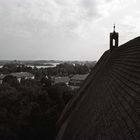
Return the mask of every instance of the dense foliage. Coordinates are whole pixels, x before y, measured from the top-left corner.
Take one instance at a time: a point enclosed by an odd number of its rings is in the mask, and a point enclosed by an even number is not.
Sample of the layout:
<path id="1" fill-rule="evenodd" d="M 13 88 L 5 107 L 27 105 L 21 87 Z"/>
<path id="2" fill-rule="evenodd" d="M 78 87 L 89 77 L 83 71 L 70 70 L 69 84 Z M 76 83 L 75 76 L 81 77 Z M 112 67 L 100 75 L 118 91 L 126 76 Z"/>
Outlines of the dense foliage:
<path id="1" fill-rule="evenodd" d="M 7 74 L 7 73 L 22 72 L 30 72 L 34 74 L 35 74 L 36 78 L 39 78 L 45 75 L 52 76 L 66 76 L 72 74 L 85 74 L 89 73 L 89 72 L 91 69 L 91 67 L 87 67 L 90 65 L 86 66 L 88 65 L 84 65 L 76 64 L 74 65 L 70 63 L 63 63 L 56 66 L 57 67 L 42 68 L 38 69 L 35 67 L 32 68 L 32 67 L 24 65 L 10 64 L 6 64 L 1 68 L 0 69 L 0 73 Z"/>
<path id="2" fill-rule="evenodd" d="M 16 78 L 10 75 L 5 76 L 1 85 L 0 86 L 0 140 L 32 140 L 30 139 L 39 140 L 54 140 L 56 135 L 56 123 L 61 113 L 65 106 L 72 96 L 76 91 L 71 90 L 65 83 L 60 83 L 53 85 L 52 84 L 51 76 L 55 77 L 56 76 L 69 76 L 76 74 L 84 74 L 88 73 L 92 69 L 84 65 L 76 64 L 74 65 L 70 63 L 64 63 L 52 68 L 41 68 L 39 69 L 35 67 L 31 67 L 24 65 L 18 64 L 6 64 L 0 69 L 0 73 L 5 74 L 13 73 L 18 72 L 29 72 L 35 75 L 35 79 L 26 80 L 22 78 L 20 83 Z"/>
<path id="3" fill-rule="evenodd" d="M 32 140 L 30 139 L 39 140 L 52 140 L 55 138 L 56 132 L 55 124 L 59 117 L 65 105 L 69 100 L 72 96 L 72 91 L 63 83 L 58 84 L 54 85 L 47 84 L 47 81 L 49 84 L 49 81 L 45 80 L 38 81 L 34 80 L 22 80 L 20 84 L 12 76 L 8 77 L 4 78 L 6 79 L 4 83 L 0 86 L 0 140 L 26 140 Z M 46 84 L 43 83 L 45 82 Z"/>

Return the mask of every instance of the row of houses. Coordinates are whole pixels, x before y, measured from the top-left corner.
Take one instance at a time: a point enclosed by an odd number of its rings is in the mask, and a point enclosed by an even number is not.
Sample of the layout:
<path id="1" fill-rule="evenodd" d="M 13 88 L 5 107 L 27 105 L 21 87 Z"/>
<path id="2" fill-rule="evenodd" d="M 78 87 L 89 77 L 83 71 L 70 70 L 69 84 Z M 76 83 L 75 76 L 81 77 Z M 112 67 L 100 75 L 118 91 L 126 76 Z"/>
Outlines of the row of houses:
<path id="1" fill-rule="evenodd" d="M 65 83 L 65 84 L 73 89 L 78 89 L 86 78 L 87 78 L 88 74 L 84 74 L 80 75 L 81 74 L 78 74 L 74 75 L 70 77 L 66 76 L 62 77 L 52 77 L 53 84 L 61 83 Z M 22 78 L 23 79 L 35 79 L 35 77 L 32 73 L 26 72 L 18 72 L 16 73 L 12 73 L 8 74 L 8 75 L 12 75 L 12 76 L 16 77 L 20 84 Z M 0 83 L 1 85 L 3 80 L 7 75 L 1 74 L 0 75 Z"/>
<path id="2" fill-rule="evenodd" d="M 5 74 L 0 74 L 0 83 L 1 85 L 3 80 L 6 76 L 10 75 L 16 77 L 19 82 L 22 80 L 20 79 L 34 79 L 35 77 L 32 73 L 26 72 L 19 72 L 15 73 Z"/>

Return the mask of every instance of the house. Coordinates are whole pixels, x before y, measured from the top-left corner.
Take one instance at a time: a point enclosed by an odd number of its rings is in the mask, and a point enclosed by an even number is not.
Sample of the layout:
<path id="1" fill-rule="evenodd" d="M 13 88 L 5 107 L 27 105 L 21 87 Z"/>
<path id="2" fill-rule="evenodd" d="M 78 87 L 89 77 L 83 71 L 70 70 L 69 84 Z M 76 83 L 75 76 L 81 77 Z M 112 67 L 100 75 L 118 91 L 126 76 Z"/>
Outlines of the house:
<path id="1" fill-rule="evenodd" d="M 8 74 L 13 76 L 16 77 L 19 82 L 22 80 L 20 79 L 34 79 L 35 78 L 33 74 L 28 72 L 16 72 L 18 73 L 14 73 Z"/>
<path id="2" fill-rule="evenodd" d="M 54 80 L 54 84 L 60 83 L 64 83 L 68 85 L 68 84 L 70 80 L 71 79 L 67 76 L 63 76 L 65 77 L 55 77 Z"/>
<path id="3" fill-rule="evenodd" d="M 88 74 L 84 74 L 80 75 L 81 74 L 77 74 L 72 77 L 71 78 L 69 82 L 69 86 L 73 89 L 75 89 L 76 87 L 76 89 L 80 87 L 80 86 L 86 78 L 87 78 Z"/>
<path id="4" fill-rule="evenodd" d="M 19 82 L 22 80 L 20 79 L 34 79 L 34 75 L 32 73 L 26 72 L 18 72 L 16 73 L 11 73 L 6 75 L 2 74 L 0 74 L 0 84 L 2 84 L 2 82 L 5 76 L 11 75 L 15 77 L 16 77 Z"/>

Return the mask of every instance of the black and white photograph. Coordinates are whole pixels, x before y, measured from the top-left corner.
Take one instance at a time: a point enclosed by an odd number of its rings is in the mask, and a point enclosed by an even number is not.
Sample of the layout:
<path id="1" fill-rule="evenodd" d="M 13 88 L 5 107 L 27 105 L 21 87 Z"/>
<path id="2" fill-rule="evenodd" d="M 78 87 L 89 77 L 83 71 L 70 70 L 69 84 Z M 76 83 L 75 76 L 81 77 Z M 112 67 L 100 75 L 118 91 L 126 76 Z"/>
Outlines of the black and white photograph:
<path id="1" fill-rule="evenodd" d="M 0 140 L 140 140 L 140 0 L 0 0 Z"/>

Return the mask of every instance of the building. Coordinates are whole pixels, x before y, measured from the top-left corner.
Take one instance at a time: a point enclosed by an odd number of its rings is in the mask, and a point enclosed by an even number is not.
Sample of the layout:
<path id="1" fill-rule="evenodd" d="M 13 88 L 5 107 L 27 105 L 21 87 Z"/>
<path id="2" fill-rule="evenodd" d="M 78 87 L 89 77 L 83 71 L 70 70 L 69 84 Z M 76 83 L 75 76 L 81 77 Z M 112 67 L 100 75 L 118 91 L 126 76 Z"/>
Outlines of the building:
<path id="1" fill-rule="evenodd" d="M 114 48 L 115 49 L 118 47 L 119 43 L 119 33 L 115 31 L 115 24 L 113 27 L 114 29 L 112 33 L 110 33 L 110 49 L 112 52 Z"/>
<path id="2" fill-rule="evenodd" d="M 72 77 L 71 78 L 69 82 L 69 86 L 73 89 L 78 89 L 87 77 L 89 75 L 87 74 L 83 74 L 79 75 L 81 74 L 77 74 Z"/>
<path id="3" fill-rule="evenodd" d="M 21 79 L 34 79 L 35 77 L 32 73 L 26 72 L 18 72 L 16 73 L 11 73 L 10 75 L 14 76 L 14 78 L 15 76 L 20 83 Z"/>
<path id="4" fill-rule="evenodd" d="M 54 84 L 61 83 L 65 83 L 67 86 L 68 84 L 70 80 L 71 79 L 67 76 L 63 76 L 65 77 L 54 77 Z"/>
<path id="5" fill-rule="evenodd" d="M 112 47 L 104 53 L 93 69 L 88 77 L 84 82 L 78 93 L 72 99 L 65 108 L 57 124 L 59 131 L 56 140 L 118 140 L 140 140 L 140 36 L 118 47 L 112 48 Z"/>
<path id="6" fill-rule="evenodd" d="M 10 75 L 14 76 L 14 78 L 15 76 L 20 83 L 21 79 L 34 79 L 34 75 L 32 73 L 26 72 L 18 72 L 16 73 L 11 73 L 6 75 L 2 74 L 0 76 L 0 84 L 2 84 L 2 82 L 5 76 Z"/>

